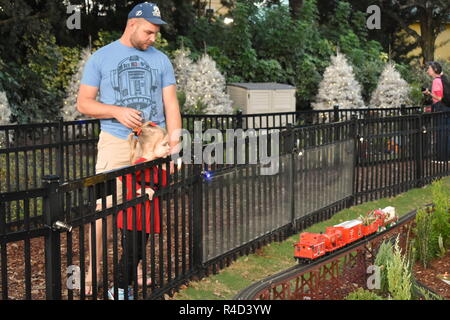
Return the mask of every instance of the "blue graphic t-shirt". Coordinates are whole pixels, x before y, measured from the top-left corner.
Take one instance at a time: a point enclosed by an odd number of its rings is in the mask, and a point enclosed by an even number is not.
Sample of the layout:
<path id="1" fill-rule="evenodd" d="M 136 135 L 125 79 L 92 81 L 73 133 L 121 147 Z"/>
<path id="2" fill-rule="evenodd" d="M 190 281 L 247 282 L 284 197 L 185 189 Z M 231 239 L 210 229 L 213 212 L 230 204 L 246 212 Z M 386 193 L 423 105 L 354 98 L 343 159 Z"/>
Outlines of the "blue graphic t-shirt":
<path id="1" fill-rule="evenodd" d="M 133 108 L 142 112 L 143 122 L 152 121 L 165 128 L 165 119 L 162 95 L 162 88 L 176 84 L 172 64 L 166 55 L 151 46 L 145 52 L 124 45 L 118 40 L 101 48 L 94 53 L 85 65 L 81 84 L 97 87 L 100 93 L 99 99 L 100 103 Z M 121 139 L 126 139 L 131 131 L 115 119 L 101 119 L 101 129 Z"/>

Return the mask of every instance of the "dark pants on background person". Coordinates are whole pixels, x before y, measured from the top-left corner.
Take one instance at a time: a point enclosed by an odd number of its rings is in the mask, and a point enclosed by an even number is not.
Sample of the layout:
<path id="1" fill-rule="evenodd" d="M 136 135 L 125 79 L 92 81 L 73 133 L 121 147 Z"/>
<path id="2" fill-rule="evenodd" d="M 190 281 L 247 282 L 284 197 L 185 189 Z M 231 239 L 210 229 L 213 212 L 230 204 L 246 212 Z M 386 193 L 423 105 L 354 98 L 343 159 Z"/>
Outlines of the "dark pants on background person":
<path id="1" fill-rule="evenodd" d="M 436 135 L 436 161 L 446 161 L 450 160 L 450 114 L 446 114 L 442 117 L 438 118 L 436 124 L 437 128 Z M 450 108 L 445 105 L 441 102 L 437 102 L 432 105 L 433 112 L 450 112 Z"/>
<path id="2" fill-rule="evenodd" d="M 144 249 L 142 243 L 142 237 L 145 237 L 144 242 L 146 244 L 149 238 L 149 234 L 145 232 L 139 231 L 127 230 L 121 229 L 122 235 L 122 246 L 123 250 L 118 269 L 118 280 L 119 288 L 125 289 L 126 288 L 133 283 L 133 280 L 137 281 L 137 277 L 134 273 L 139 263 L 143 257 L 142 253 Z M 134 255 L 133 249 L 133 245 L 135 241 L 135 234 L 136 236 L 136 251 Z M 125 236 L 126 238 L 126 246 L 127 254 L 125 257 Z M 127 267 L 128 281 L 126 281 L 126 265 Z M 134 279 L 134 275 L 136 279 Z"/>

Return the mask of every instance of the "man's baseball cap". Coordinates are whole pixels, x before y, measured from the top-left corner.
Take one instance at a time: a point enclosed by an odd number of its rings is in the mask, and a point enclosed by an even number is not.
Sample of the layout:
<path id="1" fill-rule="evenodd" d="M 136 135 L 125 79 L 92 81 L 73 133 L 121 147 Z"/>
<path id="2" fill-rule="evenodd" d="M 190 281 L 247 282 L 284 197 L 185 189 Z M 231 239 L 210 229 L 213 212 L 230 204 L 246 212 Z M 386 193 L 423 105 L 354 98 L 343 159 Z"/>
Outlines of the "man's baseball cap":
<path id="1" fill-rule="evenodd" d="M 161 14 L 159 9 L 157 5 L 153 3 L 148 2 L 144 2 L 135 6 L 129 13 L 128 15 L 128 19 L 133 18 L 143 18 L 148 21 L 154 24 L 158 25 L 162 25 L 167 24 L 166 22 L 161 19 Z"/>

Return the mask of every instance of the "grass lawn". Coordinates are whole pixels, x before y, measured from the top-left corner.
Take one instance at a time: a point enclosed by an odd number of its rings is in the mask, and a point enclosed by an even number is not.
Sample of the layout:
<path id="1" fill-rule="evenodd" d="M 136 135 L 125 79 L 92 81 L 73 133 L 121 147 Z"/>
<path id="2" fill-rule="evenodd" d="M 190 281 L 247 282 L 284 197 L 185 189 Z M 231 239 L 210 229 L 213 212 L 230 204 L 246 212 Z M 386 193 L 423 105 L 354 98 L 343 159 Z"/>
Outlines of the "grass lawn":
<path id="1" fill-rule="evenodd" d="M 293 255 L 293 244 L 299 240 L 299 233 L 292 236 L 283 242 L 270 244 L 253 254 L 241 257 L 234 262 L 228 267 L 220 271 L 218 274 L 210 276 L 199 281 L 191 282 L 176 293 L 173 299 L 180 300 L 218 300 L 231 299 L 239 292 L 251 284 L 290 267 L 296 264 Z M 317 232 L 324 231 L 326 226 L 334 225 L 344 221 L 356 218 L 360 215 L 366 214 L 369 210 L 391 206 L 395 207 L 398 215 L 401 216 L 413 210 L 432 202 L 431 186 L 429 185 L 419 189 L 413 189 L 407 192 L 391 198 L 384 198 L 379 200 L 366 203 L 344 210 L 336 214 L 330 219 L 312 226 L 304 231 L 313 232 Z M 450 189 L 450 176 L 443 179 L 444 185 Z"/>

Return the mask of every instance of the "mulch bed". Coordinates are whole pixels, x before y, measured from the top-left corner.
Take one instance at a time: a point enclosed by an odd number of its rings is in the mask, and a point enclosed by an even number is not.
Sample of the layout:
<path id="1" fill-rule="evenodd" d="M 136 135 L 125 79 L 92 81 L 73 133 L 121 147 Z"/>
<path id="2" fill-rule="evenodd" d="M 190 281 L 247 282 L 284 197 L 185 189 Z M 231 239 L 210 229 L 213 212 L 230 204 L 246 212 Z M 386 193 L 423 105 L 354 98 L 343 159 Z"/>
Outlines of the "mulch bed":
<path id="1" fill-rule="evenodd" d="M 446 272 L 450 274 L 450 250 L 444 257 L 433 260 L 426 269 L 425 269 L 421 263 L 416 263 L 413 269 L 416 279 L 427 286 L 436 293 L 446 299 L 450 299 L 450 286 L 436 276 L 441 275 Z"/>

